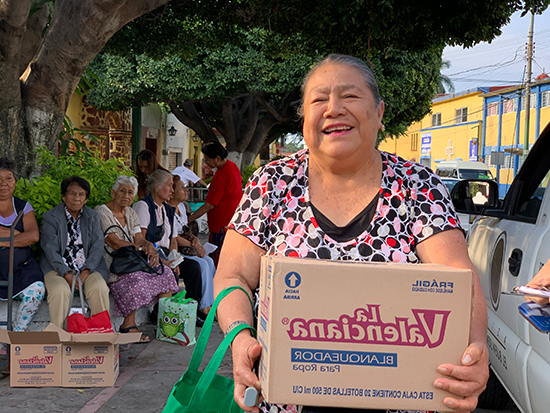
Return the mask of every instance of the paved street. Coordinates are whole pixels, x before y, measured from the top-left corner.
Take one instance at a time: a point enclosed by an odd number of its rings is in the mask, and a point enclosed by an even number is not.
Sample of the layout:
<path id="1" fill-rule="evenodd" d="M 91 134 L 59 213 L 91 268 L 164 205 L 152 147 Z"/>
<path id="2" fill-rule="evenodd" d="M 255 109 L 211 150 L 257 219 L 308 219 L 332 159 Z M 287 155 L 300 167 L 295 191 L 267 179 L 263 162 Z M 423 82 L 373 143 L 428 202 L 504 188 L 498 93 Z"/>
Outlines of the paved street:
<path id="1" fill-rule="evenodd" d="M 188 365 L 194 346 L 189 348 L 152 339 L 148 344 L 131 344 L 128 349 L 121 351 L 120 374 L 115 386 L 111 388 L 87 388 L 83 389 L 63 388 L 10 388 L 8 378 L 0 379 L 0 409 L 2 413 L 28 413 L 41 412 L 64 413 L 125 412 L 154 413 L 161 412 L 174 383 L 178 380 Z M 222 339 L 222 335 L 216 324 L 213 330 L 210 342 L 206 351 L 206 358 L 210 358 Z M 221 365 L 220 374 L 231 376 L 232 370 L 229 351 Z M 145 334 L 153 337 L 154 327 L 151 323 L 140 327 Z M 511 402 L 505 413 L 514 413 L 519 412 Z M 491 413 L 495 411 L 478 409 L 474 413 Z M 0 370 L 5 364 L 5 356 L 0 361 Z"/>
<path id="2" fill-rule="evenodd" d="M 98 412 L 161 412 L 174 383 L 179 379 L 187 367 L 194 346 L 188 348 L 173 344 L 154 340 L 146 344 L 132 344 L 120 353 L 120 374 L 115 386 L 111 388 L 88 388 L 84 389 L 62 388 L 10 388 L 8 378 L 0 379 L 0 401 L 2 413 L 65 412 L 89 413 Z M 205 356 L 210 358 L 222 339 L 222 334 L 215 325 Z M 220 368 L 220 374 L 231 375 L 231 363 L 228 355 Z M 151 323 L 140 327 L 145 334 L 153 337 L 154 327 Z M 5 364 L 5 358 L 0 358 L 1 370 Z"/>

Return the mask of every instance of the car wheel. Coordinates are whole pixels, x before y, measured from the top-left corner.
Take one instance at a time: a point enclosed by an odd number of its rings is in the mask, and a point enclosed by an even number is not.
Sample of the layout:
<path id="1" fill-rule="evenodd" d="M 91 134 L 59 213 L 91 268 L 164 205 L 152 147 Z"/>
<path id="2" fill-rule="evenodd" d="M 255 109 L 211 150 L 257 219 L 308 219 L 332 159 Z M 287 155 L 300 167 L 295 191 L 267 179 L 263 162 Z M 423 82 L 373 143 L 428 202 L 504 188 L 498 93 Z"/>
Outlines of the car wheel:
<path id="1" fill-rule="evenodd" d="M 479 396 L 478 403 L 478 408 L 497 410 L 501 410 L 505 408 L 510 401 L 510 397 L 506 390 L 492 370 L 490 368 L 490 374 L 485 391 Z"/>

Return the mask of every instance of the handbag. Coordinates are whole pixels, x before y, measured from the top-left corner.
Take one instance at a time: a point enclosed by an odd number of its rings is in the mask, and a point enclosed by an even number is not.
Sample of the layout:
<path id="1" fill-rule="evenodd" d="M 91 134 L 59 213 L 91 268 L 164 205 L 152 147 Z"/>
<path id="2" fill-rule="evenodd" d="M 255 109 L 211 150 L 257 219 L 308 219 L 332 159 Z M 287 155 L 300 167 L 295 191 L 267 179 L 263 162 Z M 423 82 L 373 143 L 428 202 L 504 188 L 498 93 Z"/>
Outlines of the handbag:
<path id="1" fill-rule="evenodd" d="M 71 289 L 71 302 L 69 306 L 68 315 L 66 319 L 66 331 L 72 333 L 114 333 L 109 314 L 107 310 L 94 315 L 90 315 L 91 312 L 90 307 L 84 297 L 82 281 L 78 274 L 74 274 L 73 277 Z M 80 307 L 76 306 L 73 306 L 75 287 L 77 279 L 79 283 L 79 289 Z"/>
<path id="2" fill-rule="evenodd" d="M 255 334 L 255 330 L 246 324 L 239 324 L 229 332 L 217 349 L 203 372 L 198 371 L 211 332 L 215 314 L 220 301 L 231 292 L 237 289 L 245 290 L 237 286 L 224 289 L 216 298 L 203 326 L 189 364 L 188 368 L 179 381 L 175 384 L 162 413 L 242 413 L 243 411 L 234 400 L 234 381 L 229 378 L 216 374 L 224 356 L 229 346 L 237 334 L 244 329 L 250 328 Z M 252 307 L 252 302 L 249 297 Z"/>
<path id="3" fill-rule="evenodd" d="M 159 299 L 158 309 L 157 330 L 156 339 L 184 346 L 194 345 L 196 341 L 196 333 L 197 301 L 190 298 L 185 298 L 186 292 L 185 290 L 178 293 L 173 296 Z"/>
<path id="4" fill-rule="evenodd" d="M 112 253 L 108 251 L 106 244 L 105 247 L 105 251 L 114 258 L 113 259 L 109 269 L 113 274 L 126 274 L 137 271 L 147 272 L 147 273 L 160 275 L 165 271 L 162 262 L 159 262 L 160 267 L 160 271 L 149 265 L 147 256 L 144 251 L 139 251 L 132 245 L 122 247 L 113 251 Z M 132 242 L 122 227 L 118 225 L 113 225 L 104 230 L 104 236 L 106 236 L 108 231 L 112 228 L 119 228 L 127 238 L 128 242 Z"/>
<path id="5" fill-rule="evenodd" d="M 189 256 L 198 256 L 198 252 L 197 251 L 194 247 L 190 246 L 181 246 L 177 249 L 181 254 Z M 189 226 L 185 225 L 182 229 L 182 234 L 181 232 L 180 236 L 189 241 L 193 241 L 194 237 Z"/>

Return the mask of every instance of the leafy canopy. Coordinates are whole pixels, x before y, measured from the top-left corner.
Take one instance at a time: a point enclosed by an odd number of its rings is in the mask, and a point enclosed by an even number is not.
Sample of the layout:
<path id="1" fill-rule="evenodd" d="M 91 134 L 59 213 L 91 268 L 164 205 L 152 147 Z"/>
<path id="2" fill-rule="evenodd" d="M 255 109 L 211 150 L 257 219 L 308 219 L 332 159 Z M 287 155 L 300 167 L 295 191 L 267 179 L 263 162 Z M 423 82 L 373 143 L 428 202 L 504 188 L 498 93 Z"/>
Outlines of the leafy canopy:
<path id="1" fill-rule="evenodd" d="M 91 193 L 86 205 L 92 208 L 111 200 L 111 187 L 119 175 L 133 176 L 133 172 L 126 166 L 122 158 L 112 158 L 105 161 L 92 152 L 83 150 L 67 150 L 66 154 L 58 157 L 42 146 L 38 151 L 41 165 L 45 165 L 47 168 L 44 174 L 31 180 L 24 178 L 18 180 L 14 195 L 29 202 L 33 206 L 38 223 L 41 224 L 43 214 L 61 202 L 61 184 L 62 180 L 73 175 L 77 175 L 87 180 L 91 187 Z"/>
<path id="2" fill-rule="evenodd" d="M 143 54 L 130 58 L 107 54 L 100 55 L 91 66 L 101 81 L 89 93 L 88 102 L 101 109 L 118 110 L 153 102 L 162 103 L 204 102 L 206 106 L 201 115 L 210 119 L 211 124 L 221 123 L 222 103 L 240 94 L 250 93 L 267 93 L 273 105 L 287 91 L 295 91 L 296 107 L 299 99 L 299 87 L 306 72 L 322 56 L 317 53 L 309 55 L 302 52 L 301 39 L 298 35 L 290 39 L 278 35 L 272 36 L 267 30 L 257 29 L 246 32 L 236 28 L 235 33 L 242 35 L 238 42 L 226 44 L 216 50 L 202 50 L 191 59 L 187 60 L 178 55 L 165 55 L 157 60 Z M 441 64 L 441 48 L 415 53 L 389 48 L 385 53 L 373 53 L 369 59 L 366 55 L 358 55 L 370 63 L 378 82 L 386 107 L 384 119 L 387 133 L 395 135 L 403 133 L 411 122 L 418 121 L 429 112 L 431 101 L 439 81 Z M 283 128 L 275 129 L 279 133 L 294 132 L 300 129 L 297 117 Z M 286 44 L 285 51 L 277 49 L 277 44 Z M 292 43 L 294 52 L 290 53 Z"/>

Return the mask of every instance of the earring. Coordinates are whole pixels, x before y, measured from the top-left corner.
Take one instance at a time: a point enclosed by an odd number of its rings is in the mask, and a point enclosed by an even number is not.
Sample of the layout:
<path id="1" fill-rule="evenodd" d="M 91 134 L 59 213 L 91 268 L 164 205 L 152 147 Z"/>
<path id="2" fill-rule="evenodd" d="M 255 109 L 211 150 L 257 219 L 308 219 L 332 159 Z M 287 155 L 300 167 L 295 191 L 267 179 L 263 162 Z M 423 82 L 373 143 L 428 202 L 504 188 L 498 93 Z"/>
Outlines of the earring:
<path id="1" fill-rule="evenodd" d="M 383 131 L 381 132 L 385 131 L 385 127 L 382 123 L 381 126 L 380 130 Z"/>

